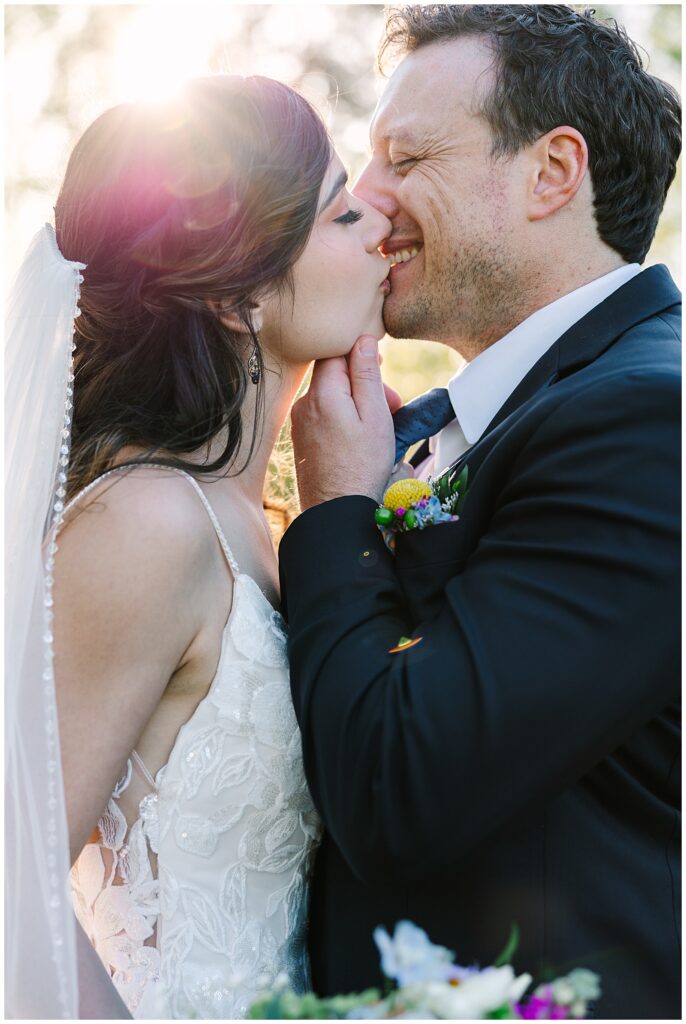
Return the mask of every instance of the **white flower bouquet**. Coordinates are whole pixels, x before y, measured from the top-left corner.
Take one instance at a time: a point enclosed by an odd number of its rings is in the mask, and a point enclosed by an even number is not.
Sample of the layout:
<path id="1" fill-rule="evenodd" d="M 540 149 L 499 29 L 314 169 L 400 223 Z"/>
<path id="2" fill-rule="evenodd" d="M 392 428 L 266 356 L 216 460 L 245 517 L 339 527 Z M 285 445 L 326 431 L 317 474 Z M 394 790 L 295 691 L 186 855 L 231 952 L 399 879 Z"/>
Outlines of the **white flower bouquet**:
<path id="1" fill-rule="evenodd" d="M 320 998 L 312 993 L 298 995 L 290 989 L 286 975 L 279 976 L 270 989 L 251 1006 L 248 1019 L 419 1019 L 423 1020 L 526 1019 L 584 1019 L 590 1006 L 601 994 L 599 977 L 591 971 L 578 969 L 552 982 L 538 986 L 530 996 L 524 997 L 533 980 L 529 974 L 516 975 L 509 962 L 517 945 L 516 927 L 506 948 L 493 966 L 483 968 L 458 966 L 449 950 L 431 943 L 424 931 L 407 921 L 397 923 L 393 938 L 382 928 L 375 929 L 374 938 L 381 954 L 381 969 L 390 983 L 386 995 L 374 988 L 358 994 Z"/>

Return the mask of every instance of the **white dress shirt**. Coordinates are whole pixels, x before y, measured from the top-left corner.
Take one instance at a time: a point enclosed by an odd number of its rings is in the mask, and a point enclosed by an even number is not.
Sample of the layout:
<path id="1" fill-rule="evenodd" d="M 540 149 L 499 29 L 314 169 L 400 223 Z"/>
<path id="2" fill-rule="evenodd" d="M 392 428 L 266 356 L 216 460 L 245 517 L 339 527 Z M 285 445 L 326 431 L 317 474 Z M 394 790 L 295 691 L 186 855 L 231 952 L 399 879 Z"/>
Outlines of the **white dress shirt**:
<path id="1" fill-rule="evenodd" d="M 552 344 L 573 325 L 616 290 L 641 271 L 639 264 L 631 264 L 619 268 L 565 295 L 537 311 L 459 370 L 446 386 L 457 418 L 429 440 L 430 454 L 415 471 L 417 477 L 425 480 L 430 475 L 436 475 L 449 466 L 480 438 L 495 415 L 519 384 Z"/>

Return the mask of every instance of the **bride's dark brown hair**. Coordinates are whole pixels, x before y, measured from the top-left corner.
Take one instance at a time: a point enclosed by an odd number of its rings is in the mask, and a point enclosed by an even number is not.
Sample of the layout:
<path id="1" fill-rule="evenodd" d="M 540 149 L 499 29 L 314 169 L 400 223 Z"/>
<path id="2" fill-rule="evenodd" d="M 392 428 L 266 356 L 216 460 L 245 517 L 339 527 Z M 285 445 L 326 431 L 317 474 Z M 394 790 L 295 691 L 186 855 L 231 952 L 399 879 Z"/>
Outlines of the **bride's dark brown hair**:
<path id="1" fill-rule="evenodd" d="M 71 155 L 55 209 L 56 238 L 64 258 L 87 263 L 80 297 L 81 316 L 76 320 L 75 378 L 71 463 L 67 496 L 71 496 L 111 466 L 118 453 L 127 446 L 143 447 L 147 455 L 196 473 L 200 466 L 181 457 L 206 446 L 222 431 L 223 451 L 201 471 L 216 473 L 232 463 L 241 441 L 241 408 L 248 388 L 247 351 L 236 334 L 223 325 L 216 310 L 236 312 L 246 324 L 262 368 L 262 357 L 251 317 L 256 302 L 266 293 L 291 286 L 290 271 L 304 248 L 314 223 L 320 188 L 331 157 L 330 141 L 322 121 L 307 101 L 288 86 L 269 79 L 219 75 L 188 82 L 180 98 L 162 107 L 124 104 L 106 111 L 87 129 Z M 263 403 L 261 384 L 258 389 L 249 459 L 255 445 Z"/>

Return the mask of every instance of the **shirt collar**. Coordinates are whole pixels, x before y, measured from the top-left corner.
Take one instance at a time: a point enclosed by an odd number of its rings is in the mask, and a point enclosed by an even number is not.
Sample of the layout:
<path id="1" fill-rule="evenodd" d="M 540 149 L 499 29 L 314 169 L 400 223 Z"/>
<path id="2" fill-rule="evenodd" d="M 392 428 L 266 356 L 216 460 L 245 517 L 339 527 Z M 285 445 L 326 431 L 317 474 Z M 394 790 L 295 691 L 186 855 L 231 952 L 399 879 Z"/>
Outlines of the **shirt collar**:
<path id="1" fill-rule="evenodd" d="M 479 439 L 495 415 L 522 380 L 548 349 L 575 323 L 642 270 L 638 264 L 629 264 L 617 269 L 565 295 L 537 311 L 463 367 L 448 383 L 448 390 L 457 419 L 467 441 L 471 445 Z"/>

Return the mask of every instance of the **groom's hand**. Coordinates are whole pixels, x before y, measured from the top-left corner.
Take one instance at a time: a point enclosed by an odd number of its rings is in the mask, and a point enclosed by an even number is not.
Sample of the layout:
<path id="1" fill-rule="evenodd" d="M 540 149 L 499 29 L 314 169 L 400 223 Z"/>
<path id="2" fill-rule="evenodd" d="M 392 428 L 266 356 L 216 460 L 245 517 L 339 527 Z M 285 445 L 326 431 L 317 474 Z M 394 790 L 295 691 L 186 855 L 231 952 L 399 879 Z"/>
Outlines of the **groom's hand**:
<path id="1" fill-rule="evenodd" d="M 380 502 L 393 466 L 395 442 L 390 403 L 395 404 L 395 393 L 387 394 L 381 377 L 377 342 L 373 337 L 363 336 L 357 340 L 348 356 L 319 360 L 315 364 L 309 389 L 294 405 L 292 411 L 292 432 L 300 502 L 303 510 L 340 496 L 358 494 L 367 495 Z"/>

